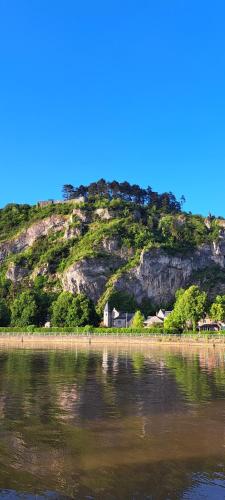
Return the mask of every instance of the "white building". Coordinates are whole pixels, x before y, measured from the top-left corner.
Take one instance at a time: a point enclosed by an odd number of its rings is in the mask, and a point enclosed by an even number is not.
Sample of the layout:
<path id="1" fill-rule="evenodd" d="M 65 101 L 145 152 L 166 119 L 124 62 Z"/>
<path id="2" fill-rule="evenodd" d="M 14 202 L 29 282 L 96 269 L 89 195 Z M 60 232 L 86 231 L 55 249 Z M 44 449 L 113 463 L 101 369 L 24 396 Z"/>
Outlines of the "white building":
<path id="1" fill-rule="evenodd" d="M 131 326 L 132 321 L 134 314 L 135 313 L 121 312 L 119 311 L 115 308 L 111 311 L 110 307 L 108 302 L 107 302 L 104 309 L 104 316 L 103 320 L 104 326 L 109 327 L 121 328 L 125 328 Z"/>

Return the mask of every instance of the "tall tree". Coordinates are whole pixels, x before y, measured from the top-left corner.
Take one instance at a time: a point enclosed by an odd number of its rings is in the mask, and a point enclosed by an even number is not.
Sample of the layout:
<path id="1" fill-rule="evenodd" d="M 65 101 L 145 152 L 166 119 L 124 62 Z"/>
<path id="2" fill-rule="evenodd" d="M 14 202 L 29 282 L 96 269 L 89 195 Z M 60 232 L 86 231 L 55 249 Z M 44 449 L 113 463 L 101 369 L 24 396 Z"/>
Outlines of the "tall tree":
<path id="1" fill-rule="evenodd" d="M 70 184 L 65 184 L 62 189 L 63 197 L 64 200 L 69 200 L 75 197 L 74 195 L 75 193 L 74 187 Z"/>
<path id="2" fill-rule="evenodd" d="M 37 320 L 38 308 L 35 297 L 34 293 L 31 291 L 24 291 L 15 299 L 12 305 L 11 310 L 11 322 L 12 326 L 17 326 L 21 327 L 30 325 L 31 324 L 36 324 Z"/>
<path id="3" fill-rule="evenodd" d="M 132 328 L 142 328 L 144 324 L 144 317 L 141 312 L 140 310 L 137 310 L 134 315 L 133 319 L 132 320 L 132 325 L 131 323 Z"/>
<path id="4" fill-rule="evenodd" d="M 210 317 L 215 321 L 225 321 L 225 295 L 218 295 L 215 300 L 210 309 Z"/>
<path id="5" fill-rule="evenodd" d="M 183 329 L 186 327 L 190 327 L 196 331 L 197 323 L 203 316 L 206 310 L 207 296 L 205 292 L 201 292 L 198 286 L 193 285 L 186 290 L 179 290 L 176 295 L 176 300 L 173 312 L 165 320 L 164 325 L 166 330 L 171 330 L 172 327 L 176 325 L 177 328 Z"/>
<path id="6" fill-rule="evenodd" d="M 98 319 L 93 302 L 83 294 L 73 295 L 69 292 L 62 292 L 57 299 L 53 304 L 52 309 L 52 316 L 51 321 L 54 326 L 68 327 L 72 327 L 90 325 L 95 325 L 98 323 Z"/>

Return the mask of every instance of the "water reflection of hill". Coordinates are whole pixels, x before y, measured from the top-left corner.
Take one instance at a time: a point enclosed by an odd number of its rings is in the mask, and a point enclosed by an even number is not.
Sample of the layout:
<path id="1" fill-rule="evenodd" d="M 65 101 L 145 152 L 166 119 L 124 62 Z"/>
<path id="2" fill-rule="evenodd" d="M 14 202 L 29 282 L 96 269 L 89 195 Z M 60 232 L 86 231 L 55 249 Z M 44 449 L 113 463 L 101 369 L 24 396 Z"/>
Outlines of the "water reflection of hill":
<path id="1" fill-rule="evenodd" d="M 21 350 L 5 350 L 0 353 L 0 460 L 3 465 L 0 469 L 0 487 L 20 491 L 40 492 L 45 490 L 61 492 L 72 498 L 83 498 L 88 495 L 98 498 L 132 498 L 145 498 L 151 494 L 153 499 L 180 498 L 184 491 L 200 481 L 194 473 L 206 473 L 208 478 L 218 473 L 224 478 L 224 403 L 225 391 L 224 354 L 222 350 L 211 349 L 186 351 L 175 349 L 134 349 L 128 350 L 99 349 L 97 350 L 55 350 L 43 351 Z"/>

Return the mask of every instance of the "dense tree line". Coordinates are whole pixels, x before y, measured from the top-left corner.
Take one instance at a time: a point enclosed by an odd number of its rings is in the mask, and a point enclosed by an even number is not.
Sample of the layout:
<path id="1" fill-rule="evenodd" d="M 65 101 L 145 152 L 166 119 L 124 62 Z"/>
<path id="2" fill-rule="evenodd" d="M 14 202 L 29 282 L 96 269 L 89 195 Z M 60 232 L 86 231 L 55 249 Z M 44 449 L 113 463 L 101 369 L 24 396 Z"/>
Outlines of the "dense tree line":
<path id="1" fill-rule="evenodd" d="M 70 184 L 65 184 L 62 191 L 64 200 L 71 200 L 82 196 L 88 201 L 94 201 L 103 198 L 110 200 L 115 199 L 120 199 L 127 202 L 132 202 L 139 205 L 156 206 L 156 208 L 171 212 L 180 212 L 185 201 L 184 196 L 181 197 L 180 201 L 178 201 L 172 192 L 167 192 L 160 194 L 154 190 L 149 186 L 145 189 L 136 184 L 130 184 L 128 181 L 122 182 L 115 181 L 109 182 L 103 179 L 96 181 L 86 186 L 82 185 L 75 187 Z"/>
<path id="2" fill-rule="evenodd" d="M 101 315 L 97 314 L 94 303 L 83 293 L 74 295 L 69 292 L 61 292 L 60 294 L 51 296 L 36 285 L 32 290 L 24 290 L 11 301 L 9 303 L 6 298 L 0 295 L 0 326 L 27 327 L 32 325 L 37 326 L 43 326 L 47 320 L 51 322 L 51 326 L 60 327 L 84 327 L 88 325 L 97 326 L 101 323 Z M 203 292 L 197 285 L 193 285 L 185 290 L 181 289 L 177 291 L 173 310 L 166 318 L 164 324 L 164 331 L 171 333 L 176 333 L 191 329 L 196 332 L 198 321 L 208 316 L 214 321 L 219 322 L 225 322 L 225 295 L 218 295 L 212 304 L 209 303 L 206 292 Z M 135 313 L 131 325 L 134 328 L 142 328 L 144 324 L 144 317 L 148 315 L 143 313 L 143 306 L 139 309 L 134 300 L 130 296 L 130 304 L 128 294 L 124 294 L 124 300 L 119 305 L 119 309 L 124 311 L 129 309 Z M 115 293 L 111 304 L 115 304 L 117 298 Z M 120 308 L 121 304 L 126 305 L 126 308 Z M 120 291 L 119 293 L 122 300 L 122 296 Z"/>
<path id="3" fill-rule="evenodd" d="M 63 292 L 56 297 L 51 301 L 50 295 L 42 290 L 35 289 L 31 290 L 22 291 L 10 304 L 5 298 L 0 298 L 0 326 L 25 327 L 30 325 L 43 326 L 46 321 L 51 321 L 51 326 L 64 327 L 80 327 L 88 325 L 97 326 L 100 319 L 97 314 L 93 303 L 86 295 L 82 294 L 74 295 L 68 292 Z"/>

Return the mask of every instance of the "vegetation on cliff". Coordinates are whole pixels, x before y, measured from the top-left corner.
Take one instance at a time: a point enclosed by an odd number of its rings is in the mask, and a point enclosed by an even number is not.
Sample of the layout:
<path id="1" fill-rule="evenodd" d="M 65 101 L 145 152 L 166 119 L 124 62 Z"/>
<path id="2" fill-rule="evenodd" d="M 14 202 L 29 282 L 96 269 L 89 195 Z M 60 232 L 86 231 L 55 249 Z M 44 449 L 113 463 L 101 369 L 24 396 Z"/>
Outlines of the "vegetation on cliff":
<path id="1" fill-rule="evenodd" d="M 0 210 L 0 325 L 11 322 L 14 326 L 33 324 L 42 325 L 52 317 L 55 325 L 60 324 L 56 314 L 57 306 L 62 299 L 61 294 L 66 292 L 64 285 L 64 275 L 71 266 L 83 261 L 96 263 L 99 258 L 107 271 L 101 293 L 94 305 L 97 307 L 97 317 L 93 302 L 82 290 L 75 289 L 68 301 L 68 313 L 66 324 L 70 324 L 72 313 L 69 309 L 77 311 L 73 319 L 73 324 L 79 326 L 89 323 L 95 324 L 99 321 L 106 299 L 121 310 L 132 311 L 140 309 L 145 316 L 154 311 L 154 304 L 146 296 L 137 304 L 137 297 L 128 291 L 116 289 L 115 283 L 137 266 L 143 252 L 152 249 L 161 249 L 172 255 L 181 255 L 192 254 L 193 250 L 202 245 L 210 245 L 219 241 L 223 228 L 220 221 L 214 217 L 206 218 L 181 211 L 185 199 L 178 200 L 171 192 L 160 194 L 154 191 L 149 186 L 145 189 L 128 183 L 108 182 L 101 180 L 88 186 L 74 187 L 68 184 L 63 187 L 65 201 L 44 206 L 35 206 L 11 204 Z M 207 290 L 210 286 L 210 280 L 225 284 L 225 272 L 215 263 L 213 271 L 211 267 L 196 273 L 192 280 Z M 83 315 L 77 304 L 84 301 L 87 315 Z M 45 232 L 40 225 L 42 221 L 46 223 Z M 85 197 L 83 202 L 76 201 L 79 196 Z M 33 228 L 32 237 L 27 233 Z M 78 296 L 82 293 L 82 299 Z"/>

